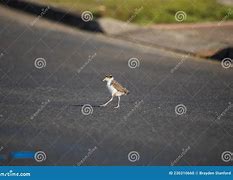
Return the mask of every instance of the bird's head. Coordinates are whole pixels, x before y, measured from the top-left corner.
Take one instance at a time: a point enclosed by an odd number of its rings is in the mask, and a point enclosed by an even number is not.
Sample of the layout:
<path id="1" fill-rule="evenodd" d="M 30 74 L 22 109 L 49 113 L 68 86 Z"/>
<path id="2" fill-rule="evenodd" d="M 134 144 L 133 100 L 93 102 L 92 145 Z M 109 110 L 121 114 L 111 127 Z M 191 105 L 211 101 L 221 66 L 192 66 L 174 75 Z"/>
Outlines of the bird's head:
<path id="1" fill-rule="evenodd" d="M 102 80 L 104 81 L 108 81 L 106 82 L 113 80 L 114 79 L 112 75 L 106 75 L 104 79 Z"/>

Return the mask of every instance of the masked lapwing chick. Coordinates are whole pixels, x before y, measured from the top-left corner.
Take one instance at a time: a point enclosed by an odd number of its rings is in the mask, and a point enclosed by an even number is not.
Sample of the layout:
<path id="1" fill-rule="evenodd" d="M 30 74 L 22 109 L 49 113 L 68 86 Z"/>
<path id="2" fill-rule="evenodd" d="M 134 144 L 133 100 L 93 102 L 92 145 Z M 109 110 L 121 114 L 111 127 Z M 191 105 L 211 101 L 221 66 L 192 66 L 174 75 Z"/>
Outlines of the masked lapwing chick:
<path id="1" fill-rule="evenodd" d="M 113 108 L 119 108 L 120 106 L 120 98 L 122 95 L 126 95 L 129 94 L 129 91 L 116 81 L 115 81 L 113 76 L 111 75 L 106 75 L 104 79 L 102 80 L 107 82 L 107 87 L 112 96 L 111 99 L 104 104 L 103 105 L 99 105 L 104 107 L 106 106 L 112 101 L 114 97 L 118 97 L 118 103 L 116 107 Z"/>

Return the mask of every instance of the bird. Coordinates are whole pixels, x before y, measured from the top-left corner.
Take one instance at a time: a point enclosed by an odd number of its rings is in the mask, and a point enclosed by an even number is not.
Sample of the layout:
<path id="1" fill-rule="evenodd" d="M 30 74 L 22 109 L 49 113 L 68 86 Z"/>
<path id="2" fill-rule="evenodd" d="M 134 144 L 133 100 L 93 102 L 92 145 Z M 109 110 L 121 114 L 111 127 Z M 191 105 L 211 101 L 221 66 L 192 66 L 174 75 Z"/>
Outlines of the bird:
<path id="1" fill-rule="evenodd" d="M 111 99 L 109 100 L 105 103 L 99 106 L 103 107 L 107 106 L 113 99 L 114 97 L 118 97 L 118 103 L 116 107 L 113 108 L 119 108 L 120 106 L 120 97 L 123 95 L 128 95 L 129 93 L 130 92 L 119 83 L 115 80 L 114 81 L 114 77 L 111 75 L 106 75 L 104 79 L 102 80 L 107 82 L 107 87 L 109 91 L 111 94 Z"/>

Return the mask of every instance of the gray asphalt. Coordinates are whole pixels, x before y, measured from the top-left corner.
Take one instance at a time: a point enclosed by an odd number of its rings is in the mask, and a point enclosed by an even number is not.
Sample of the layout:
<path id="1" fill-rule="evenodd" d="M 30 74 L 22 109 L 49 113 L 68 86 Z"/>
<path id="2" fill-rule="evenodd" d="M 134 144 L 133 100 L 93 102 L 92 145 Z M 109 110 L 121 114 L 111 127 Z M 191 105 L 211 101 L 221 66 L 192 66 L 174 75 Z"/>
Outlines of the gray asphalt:
<path id="1" fill-rule="evenodd" d="M 225 162 L 221 159 L 222 152 L 233 151 L 233 124 L 232 120 L 233 114 L 232 100 L 233 96 L 232 68 L 224 69 L 220 63 L 185 56 L 131 43 L 126 41 L 114 39 L 100 35 L 83 32 L 58 25 L 40 19 L 31 27 L 29 23 L 36 18 L 18 13 L 15 17 L 0 11 L 0 100 L 0 154 L 6 154 L 15 151 L 42 151 L 46 153 L 47 159 L 41 163 L 31 160 L 12 160 L 0 161 L 1 165 L 143 165 L 232 165 L 233 161 Z M 108 100 L 110 96 L 102 79 L 106 73 L 110 73 L 130 91 L 130 95 L 122 97 L 121 106 L 118 110 L 113 108 L 116 104 L 116 100 L 106 107 L 97 107 Z M 91 104 L 94 113 L 85 116 L 80 110 L 84 104 Z M 134 70 L 128 66 L 128 60 L 133 57 L 139 59 L 140 63 Z M 34 62 L 38 58 L 45 58 L 46 66 L 40 69 L 35 67 Z M 186 113 L 179 115 L 175 113 L 175 107 L 182 103 L 186 109 Z M 133 151 L 138 152 L 137 161 L 128 158 L 128 154 Z"/>

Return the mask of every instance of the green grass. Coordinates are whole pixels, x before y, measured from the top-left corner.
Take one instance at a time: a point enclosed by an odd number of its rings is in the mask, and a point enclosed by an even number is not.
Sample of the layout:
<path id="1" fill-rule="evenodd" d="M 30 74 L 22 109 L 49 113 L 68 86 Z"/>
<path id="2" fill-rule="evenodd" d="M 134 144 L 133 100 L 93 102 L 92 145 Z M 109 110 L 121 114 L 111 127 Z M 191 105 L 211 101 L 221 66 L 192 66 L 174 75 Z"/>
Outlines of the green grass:
<path id="1" fill-rule="evenodd" d="M 79 11 L 89 10 L 95 15 L 100 15 L 114 18 L 125 21 L 128 21 L 140 24 L 165 23 L 177 23 L 175 17 L 176 11 L 184 11 L 187 15 L 185 20 L 181 22 L 207 22 L 212 21 L 233 20 L 233 7 L 222 5 L 216 2 L 216 0 L 41 0 L 44 2 L 61 7 L 67 8 Z M 100 9 L 105 9 L 104 11 Z"/>

